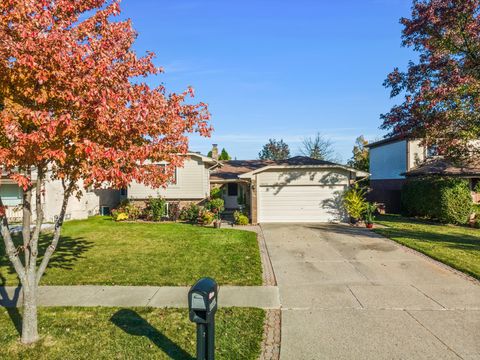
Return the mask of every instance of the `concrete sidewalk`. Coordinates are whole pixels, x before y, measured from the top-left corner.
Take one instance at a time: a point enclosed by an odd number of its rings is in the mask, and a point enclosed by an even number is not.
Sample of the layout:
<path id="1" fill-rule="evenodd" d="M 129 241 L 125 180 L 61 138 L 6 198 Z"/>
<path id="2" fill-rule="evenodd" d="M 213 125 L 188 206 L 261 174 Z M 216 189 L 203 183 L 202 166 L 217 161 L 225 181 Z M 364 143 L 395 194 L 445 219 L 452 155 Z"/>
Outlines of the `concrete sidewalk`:
<path id="1" fill-rule="evenodd" d="M 166 287 L 144 286 L 40 286 L 39 291 L 39 306 L 110 306 L 133 307 L 137 306 L 160 307 L 187 307 L 187 296 L 189 287 Z M 219 307 L 253 307 L 267 309 L 276 309 L 280 308 L 278 288 L 274 286 L 219 286 Z M 21 305 L 21 288 L 5 287 L 0 287 L 0 306 L 12 307 Z"/>

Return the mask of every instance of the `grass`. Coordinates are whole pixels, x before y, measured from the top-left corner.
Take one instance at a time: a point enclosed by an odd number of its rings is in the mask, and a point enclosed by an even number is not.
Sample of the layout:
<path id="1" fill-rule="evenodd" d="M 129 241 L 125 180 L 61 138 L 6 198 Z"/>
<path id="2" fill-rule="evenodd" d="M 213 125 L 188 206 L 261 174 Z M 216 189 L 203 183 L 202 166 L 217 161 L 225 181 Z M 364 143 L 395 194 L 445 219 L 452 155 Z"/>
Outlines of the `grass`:
<path id="1" fill-rule="evenodd" d="M 177 223 L 117 223 L 106 217 L 94 217 L 87 220 L 65 222 L 60 242 L 40 285 L 154 285 L 163 286 L 190 285 L 203 276 L 213 277 L 219 284 L 242 285 L 262 285 L 262 271 L 256 233 L 232 229 L 215 229 Z M 6 256 L 2 241 L 0 245 L 0 279 L 5 278 L 4 284 L 17 285 L 17 278 Z M 40 255 L 44 252 L 51 234 L 45 234 L 42 241 Z"/>
<path id="2" fill-rule="evenodd" d="M 172 309 L 132 308 L 127 309 L 115 308 L 40 308 L 39 317 L 39 329 L 42 339 L 33 346 L 25 347 L 19 343 L 19 335 L 6 310 L 0 307 L 0 338 L 1 358 L 8 359 L 36 360 L 119 359 L 194 359 L 196 339 L 195 325 L 188 321 L 188 310 Z M 263 333 L 264 311 L 260 309 L 244 308 L 222 308 L 216 314 L 216 359 L 258 359 Z"/>
<path id="3" fill-rule="evenodd" d="M 471 228 L 458 226 L 437 224 L 419 220 L 406 218 L 400 216 L 390 215 L 386 215 L 378 218 L 377 223 L 388 227 L 375 229 L 376 232 L 410 248 L 414 249 L 450 266 L 474 277 L 480 280 L 480 230 Z"/>

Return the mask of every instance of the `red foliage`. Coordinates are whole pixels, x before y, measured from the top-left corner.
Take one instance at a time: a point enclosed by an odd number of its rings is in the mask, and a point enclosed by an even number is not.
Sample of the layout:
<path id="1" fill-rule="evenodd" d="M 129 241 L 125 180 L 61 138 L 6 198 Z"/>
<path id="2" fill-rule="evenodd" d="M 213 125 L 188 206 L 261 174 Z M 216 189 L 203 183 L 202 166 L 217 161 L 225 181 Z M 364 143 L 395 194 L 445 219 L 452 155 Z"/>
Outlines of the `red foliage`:
<path id="1" fill-rule="evenodd" d="M 426 139 L 427 143 L 437 144 L 444 155 L 454 158 L 472 155 L 472 141 L 480 138 L 480 0 L 414 0 L 411 19 L 402 19 L 403 29 L 403 45 L 415 48 L 420 54 L 418 63 L 411 62 L 407 72 L 401 72 L 396 68 L 388 77 L 384 84 L 391 89 L 392 98 L 404 93 L 405 99 L 401 105 L 393 107 L 389 113 L 382 116 L 384 122 L 382 128 L 391 130 L 391 135 L 408 134 Z"/>
<path id="2" fill-rule="evenodd" d="M 211 129 L 208 122 L 209 114 L 205 103 L 191 104 L 185 98 L 194 96 L 191 88 L 182 93 L 167 95 L 163 86 L 152 88 L 139 80 L 162 71 L 153 64 L 153 52 L 139 58 L 131 48 L 136 35 L 130 21 L 111 21 L 120 12 L 119 2 L 115 0 L 1 0 L 0 5 L 0 161 L 8 171 L 21 171 L 31 167 L 50 167 L 55 178 L 75 181 L 83 178 L 85 186 L 107 183 L 114 187 L 124 187 L 133 180 L 156 186 L 164 185 L 172 175 L 175 167 L 181 165 L 188 148 L 188 133 L 197 132 L 204 136 L 209 136 Z M 18 175 L 14 177 L 21 186 L 27 186 L 28 179 Z M 162 160 L 168 163 L 167 169 L 150 164 Z"/>

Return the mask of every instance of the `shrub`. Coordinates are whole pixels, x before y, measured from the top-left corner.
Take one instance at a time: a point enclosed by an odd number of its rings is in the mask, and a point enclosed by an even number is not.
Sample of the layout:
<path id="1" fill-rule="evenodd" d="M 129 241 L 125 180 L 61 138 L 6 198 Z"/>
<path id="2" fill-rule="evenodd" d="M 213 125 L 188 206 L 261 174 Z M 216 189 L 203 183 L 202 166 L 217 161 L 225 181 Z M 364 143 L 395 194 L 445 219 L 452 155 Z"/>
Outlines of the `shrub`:
<path id="1" fill-rule="evenodd" d="M 244 214 L 239 211 L 235 211 L 233 215 L 235 223 L 235 224 L 240 225 L 248 225 L 249 223 L 249 218 Z"/>
<path id="2" fill-rule="evenodd" d="M 129 217 L 128 216 L 125 212 L 123 212 L 116 210 L 112 210 L 111 214 L 114 221 L 123 221 L 128 220 Z"/>
<path id="3" fill-rule="evenodd" d="M 145 214 L 148 220 L 156 221 L 160 221 L 167 216 L 166 210 L 167 202 L 162 198 L 149 198 L 148 201 L 147 206 L 145 209 Z"/>
<path id="4" fill-rule="evenodd" d="M 364 211 L 366 210 L 367 202 L 365 199 L 366 190 L 364 188 L 360 188 L 357 184 L 345 191 L 343 198 L 343 203 L 346 211 L 351 218 L 357 221 L 362 218 Z"/>
<path id="5" fill-rule="evenodd" d="M 168 208 L 168 215 L 169 219 L 173 221 L 177 221 L 180 217 L 181 212 L 180 203 L 177 201 L 173 202 L 170 202 Z"/>
<path id="6" fill-rule="evenodd" d="M 478 181 L 475 186 L 473 190 L 475 192 L 480 194 L 480 181 Z"/>
<path id="7" fill-rule="evenodd" d="M 180 213 L 180 219 L 184 221 L 187 221 L 191 223 L 197 223 L 200 212 L 200 207 L 196 204 L 193 203 L 188 206 L 183 208 Z"/>
<path id="8" fill-rule="evenodd" d="M 210 225 L 213 221 L 215 218 L 215 214 L 207 210 L 208 211 L 204 211 L 202 215 L 203 225 Z"/>
<path id="9" fill-rule="evenodd" d="M 112 213 L 112 218 L 116 221 L 121 221 L 117 219 L 120 215 L 121 214 L 125 214 L 121 216 L 122 220 L 136 220 L 141 216 L 142 212 L 142 211 L 139 207 L 132 203 L 127 200 L 124 200 L 117 208 L 117 209 L 112 210 L 111 215 Z"/>
<path id="10" fill-rule="evenodd" d="M 218 215 L 222 212 L 224 211 L 224 200 L 219 198 L 215 198 L 217 199 L 212 199 L 205 204 L 205 208 L 210 211 Z"/>
<path id="11" fill-rule="evenodd" d="M 472 214 L 474 214 L 478 220 L 479 218 L 480 220 L 480 204 L 474 204 L 472 207 Z"/>
<path id="12" fill-rule="evenodd" d="M 213 199 L 218 199 L 222 198 L 222 189 L 220 188 L 212 188 L 210 192 L 210 198 Z"/>
<path id="13" fill-rule="evenodd" d="M 376 213 L 378 206 L 376 205 L 378 204 L 366 202 L 365 210 L 363 216 L 365 223 L 369 224 L 373 224 L 373 223 L 375 219 L 375 211 Z"/>
<path id="14" fill-rule="evenodd" d="M 422 178 L 408 181 L 403 188 L 402 193 L 402 204 L 403 212 L 409 216 L 419 216 L 439 221 L 443 223 L 462 224 L 467 224 L 472 213 L 472 200 L 468 182 L 464 179 L 446 178 Z"/>

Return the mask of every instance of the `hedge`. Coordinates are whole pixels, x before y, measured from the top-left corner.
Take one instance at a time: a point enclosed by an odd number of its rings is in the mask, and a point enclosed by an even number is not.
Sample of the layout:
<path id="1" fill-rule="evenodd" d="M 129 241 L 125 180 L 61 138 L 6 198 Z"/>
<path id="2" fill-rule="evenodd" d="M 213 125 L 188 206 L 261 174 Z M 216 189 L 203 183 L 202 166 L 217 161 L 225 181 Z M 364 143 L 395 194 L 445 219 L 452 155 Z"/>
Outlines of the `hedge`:
<path id="1" fill-rule="evenodd" d="M 464 179 L 448 178 L 439 178 L 429 177 L 431 178 L 409 179 L 402 189 L 402 208 L 405 215 L 410 216 L 418 216 L 436 220 L 443 223 L 462 224 L 467 224 L 473 211 L 473 204 L 468 181 Z"/>

